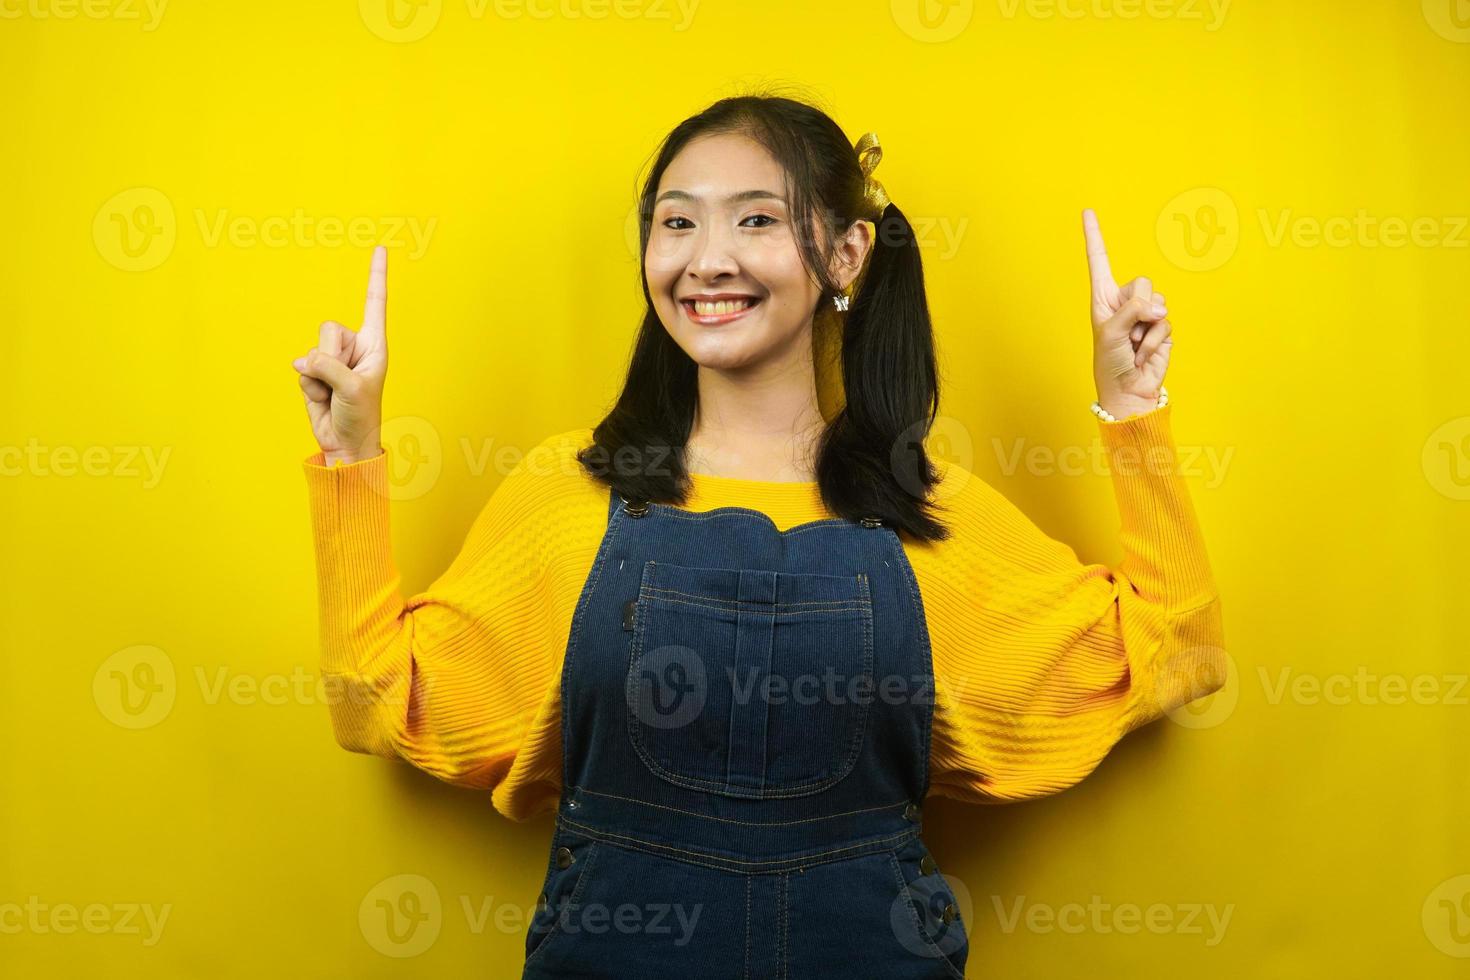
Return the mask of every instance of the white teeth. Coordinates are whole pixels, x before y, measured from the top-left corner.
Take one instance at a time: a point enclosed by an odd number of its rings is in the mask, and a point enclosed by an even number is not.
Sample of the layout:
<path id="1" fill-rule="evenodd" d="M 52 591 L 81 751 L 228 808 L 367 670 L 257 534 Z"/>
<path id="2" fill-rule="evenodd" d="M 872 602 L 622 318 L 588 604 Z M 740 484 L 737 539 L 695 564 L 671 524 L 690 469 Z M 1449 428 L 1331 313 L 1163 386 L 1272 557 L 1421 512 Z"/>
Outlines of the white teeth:
<path id="1" fill-rule="evenodd" d="M 713 302 L 695 300 L 693 304 L 696 314 L 702 316 L 714 316 L 730 314 L 747 308 L 753 303 L 748 299 L 742 299 L 731 301 L 725 300 Z"/>

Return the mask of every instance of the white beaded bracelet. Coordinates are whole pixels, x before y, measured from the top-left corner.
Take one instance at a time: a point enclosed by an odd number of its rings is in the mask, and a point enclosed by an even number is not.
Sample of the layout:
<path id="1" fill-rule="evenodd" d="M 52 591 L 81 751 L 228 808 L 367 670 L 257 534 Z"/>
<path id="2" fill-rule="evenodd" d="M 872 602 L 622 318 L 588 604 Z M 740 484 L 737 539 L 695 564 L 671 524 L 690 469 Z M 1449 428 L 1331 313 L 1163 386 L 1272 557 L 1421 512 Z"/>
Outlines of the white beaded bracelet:
<path id="1" fill-rule="evenodd" d="M 1113 422 L 1118 421 L 1116 417 L 1102 407 L 1098 401 L 1094 400 L 1091 405 L 1092 412 L 1100 418 L 1106 421 Z M 1168 395 L 1165 387 L 1161 385 L 1159 391 L 1160 395 L 1156 407 L 1162 407 L 1168 403 Z"/>

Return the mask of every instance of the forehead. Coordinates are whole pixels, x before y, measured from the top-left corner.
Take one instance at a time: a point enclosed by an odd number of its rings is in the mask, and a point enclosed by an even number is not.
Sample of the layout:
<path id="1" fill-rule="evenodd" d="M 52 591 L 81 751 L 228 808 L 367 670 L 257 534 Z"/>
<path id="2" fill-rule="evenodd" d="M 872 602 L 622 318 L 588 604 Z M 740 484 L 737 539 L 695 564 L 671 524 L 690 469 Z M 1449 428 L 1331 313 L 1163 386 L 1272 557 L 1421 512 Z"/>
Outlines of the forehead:
<path id="1" fill-rule="evenodd" d="M 686 144 L 670 162 L 659 180 L 658 194 L 668 190 L 680 190 L 702 198 L 718 198 L 733 192 L 751 189 L 767 189 L 782 193 L 785 189 L 785 175 L 782 167 L 761 144 L 745 135 L 725 133 L 699 137 Z"/>

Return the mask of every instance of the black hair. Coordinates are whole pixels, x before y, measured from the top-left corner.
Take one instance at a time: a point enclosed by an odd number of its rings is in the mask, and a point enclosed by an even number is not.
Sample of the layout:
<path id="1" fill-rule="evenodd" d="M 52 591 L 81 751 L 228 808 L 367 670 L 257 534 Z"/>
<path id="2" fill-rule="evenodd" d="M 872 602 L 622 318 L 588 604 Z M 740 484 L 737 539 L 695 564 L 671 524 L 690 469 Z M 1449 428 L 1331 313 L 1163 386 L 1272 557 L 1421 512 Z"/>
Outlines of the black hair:
<path id="1" fill-rule="evenodd" d="M 935 517 L 930 490 L 940 479 L 922 444 L 938 412 L 938 371 L 919 248 L 913 228 L 897 206 L 889 202 L 877 220 L 871 252 L 857 279 L 847 313 L 836 313 L 831 299 L 839 293 L 828 263 L 833 245 L 858 220 L 873 220 L 864 194 L 865 180 L 854 145 L 828 114 L 808 102 L 776 95 L 756 94 L 725 97 L 680 123 L 664 138 L 640 194 L 640 278 L 647 307 L 634 346 L 623 387 L 612 409 L 593 430 L 593 443 L 576 454 L 583 468 L 629 501 L 684 504 L 690 487 L 683 451 L 693 424 L 697 397 L 697 365 L 672 338 L 656 313 L 642 261 L 649 245 L 655 197 L 662 175 L 675 156 L 696 137 L 737 132 L 756 140 L 783 166 L 801 260 L 821 288 L 812 329 L 840 333 L 842 405 L 829 420 L 816 446 L 816 475 L 823 501 L 830 513 L 855 520 L 873 516 L 921 541 L 948 539 L 950 530 Z"/>

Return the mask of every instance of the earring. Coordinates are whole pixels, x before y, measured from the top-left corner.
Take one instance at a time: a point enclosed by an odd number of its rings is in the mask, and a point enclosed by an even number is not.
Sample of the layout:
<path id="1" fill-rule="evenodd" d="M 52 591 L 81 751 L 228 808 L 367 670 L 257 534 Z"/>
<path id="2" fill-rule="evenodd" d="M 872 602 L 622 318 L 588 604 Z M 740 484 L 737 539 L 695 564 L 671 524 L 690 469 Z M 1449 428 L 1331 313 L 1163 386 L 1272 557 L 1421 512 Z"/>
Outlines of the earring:
<path id="1" fill-rule="evenodd" d="M 850 300 L 848 296 L 842 294 L 838 294 L 833 297 L 834 306 L 839 311 L 845 311 L 849 310 Z"/>

